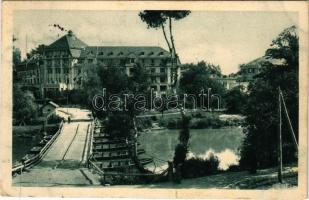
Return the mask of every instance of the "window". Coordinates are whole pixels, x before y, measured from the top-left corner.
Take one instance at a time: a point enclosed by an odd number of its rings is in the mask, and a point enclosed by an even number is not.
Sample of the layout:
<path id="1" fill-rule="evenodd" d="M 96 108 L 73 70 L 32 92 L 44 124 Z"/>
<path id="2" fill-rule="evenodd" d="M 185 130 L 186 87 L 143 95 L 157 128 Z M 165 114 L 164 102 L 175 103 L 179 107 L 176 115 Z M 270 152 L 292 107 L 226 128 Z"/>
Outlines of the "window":
<path id="1" fill-rule="evenodd" d="M 151 68 L 151 73 L 155 73 L 155 68 Z"/>
<path id="2" fill-rule="evenodd" d="M 88 63 L 93 63 L 93 59 L 88 59 Z"/>
<path id="3" fill-rule="evenodd" d="M 60 74 L 61 73 L 61 69 L 60 68 L 56 68 L 55 71 L 56 74 Z"/>
<path id="4" fill-rule="evenodd" d="M 154 59 L 151 59 L 151 65 L 153 66 L 155 63 Z"/>
<path id="5" fill-rule="evenodd" d="M 108 56 L 112 56 L 113 54 L 113 52 L 109 52 L 108 55 Z"/>
<path id="6" fill-rule="evenodd" d="M 168 87 L 164 86 L 160 86 L 160 91 L 166 91 L 166 88 Z"/>
<path id="7" fill-rule="evenodd" d="M 79 58 L 78 63 L 84 63 L 84 59 L 80 59 Z M 63 60 L 63 62 L 64 62 L 64 61 Z"/>
<path id="8" fill-rule="evenodd" d="M 65 66 L 69 64 L 69 63 L 68 59 L 63 59 L 63 65 L 65 65 Z"/>
<path id="9" fill-rule="evenodd" d="M 48 70 L 48 74 L 52 74 L 52 69 L 50 68 L 48 68 L 47 72 Z"/>
<path id="10" fill-rule="evenodd" d="M 160 82 L 162 83 L 166 82 L 166 77 L 160 77 Z"/>
<path id="11" fill-rule="evenodd" d="M 140 52 L 139 56 L 140 55 L 141 56 L 146 54 L 144 52 Z"/>
<path id="12" fill-rule="evenodd" d="M 55 62 L 56 67 L 59 67 L 60 65 L 60 60 L 58 59 L 56 59 Z"/>
<path id="13" fill-rule="evenodd" d="M 156 78 L 155 77 L 151 77 L 151 81 L 152 83 L 156 83 Z"/>
<path id="14" fill-rule="evenodd" d="M 160 73 L 165 73 L 166 72 L 165 68 L 160 68 Z"/>
<path id="15" fill-rule="evenodd" d="M 157 55 L 161 56 L 165 53 L 161 52 L 158 52 L 160 53 Z"/>
<path id="16" fill-rule="evenodd" d="M 103 52 L 99 52 L 98 56 L 99 55 L 104 55 L 104 53 Z"/>
<path id="17" fill-rule="evenodd" d="M 129 75 L 132 75 L 134 72 L 134 68 L 130 68 L 129 71 Z"/>
<path id="18" fill-rule="evenodd" d="M 157 91 L 157 86 L 151 86 L 151 88 L 153 91 Z"/>
<path id="19" fill-rule="evenodd" d="M 50 60 L 47 61 L 47 66 L 50 67 L 52 66 L 52 61 Z"/>
<path id="20" fill-rule="evenodd" d="M 136 62 L 135 61 L 135 59 L 134 58 L 130 58 L 129 62 L 132 63 Z"/>
<path id="21" fill-rule="evenodd" d="M 69 68 L 64 68 L 63 70 L 65 74 L 68 74 L 69 72 Z"/>

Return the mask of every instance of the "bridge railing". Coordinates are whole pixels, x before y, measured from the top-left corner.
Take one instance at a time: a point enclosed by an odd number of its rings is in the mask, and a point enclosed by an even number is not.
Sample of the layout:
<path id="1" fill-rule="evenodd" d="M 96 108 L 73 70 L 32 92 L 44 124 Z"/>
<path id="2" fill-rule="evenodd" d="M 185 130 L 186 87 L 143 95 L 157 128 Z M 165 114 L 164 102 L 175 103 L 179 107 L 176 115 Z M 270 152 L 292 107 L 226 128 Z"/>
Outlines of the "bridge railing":
<path id="1" fill-rule="evenodd" d="M 56 139 L 60 133 L 62 129 L 63 125 L 63 121 L 61 121 L 60 125 L 58 130 L 52 137 L 45 145 L 40 151 L 39 153 L 32 157 L 26 160 L 24 160 L 22 164 L 20 164 L 13 166 L 12 171 L 12 175 L 16 174 L 17 173 L 21 173 L 24 169 L 33 165 L 39 162 L 44 156 L 49 148 Z"/>

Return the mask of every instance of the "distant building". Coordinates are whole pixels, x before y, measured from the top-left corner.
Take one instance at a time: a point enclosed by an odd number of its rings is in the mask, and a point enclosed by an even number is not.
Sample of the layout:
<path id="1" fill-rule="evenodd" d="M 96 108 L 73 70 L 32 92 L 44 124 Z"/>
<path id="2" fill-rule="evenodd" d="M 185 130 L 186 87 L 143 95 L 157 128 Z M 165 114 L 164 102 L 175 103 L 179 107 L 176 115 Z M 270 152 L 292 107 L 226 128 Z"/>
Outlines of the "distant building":
<path id="1" fill-rule="evenodd" d="M 263 66 L 269 62 L 269 61 L 265 56 L 256 59 L 246 64 L 240 65 L 240 69 L 238 73 L 239 76 L 241 80 L 239 81 L 246 82 L 250 82 L 255 79 L 253 78 L 262 71 Z"/>
<path id="2" fill-rule="evenodd" d="M 213 77 L 213 79 L 217 80 L 217 81 L 223 85 L 226 90 L 230 90 L 238 86 L 242 87 L 242 90 L 245 91 L 247 90 L 248 82 L 245 82 L 241 81 L 238 74 L 232 74 L 228 75 L 225 75 Z"/>
<path id="3" fill-rule="evenodd" d="M 249 62 L 250 63 L 240 65 L 240 68 L 238 72 L 234 74 L 219 76 L 221 77 L 215 77 L 215 79 L 222 83 L 224 87 L 228 90 L 229 90 L 237 86 L 242 86 L 243 90 L 243 91 L 247 91 L 249 83 L 253 81 L 254 81 L 257 75 L 262 72 L 263 68 L 267 66 L 270 63 L 275 65 L 280 64 L 282 64 L 282 61 L 274 59 L 266 58 L 268 57 L 264 56 L 254 60 Z"/>
<path id="4" fill-rule="evenodd" d="M 47 46 L 42 46 L 41 51 L 38 55 L 29 59 L 18 66 L 17 74 L 21 79 L 23 85 L 38 88 L 43 96 L 48 96 L 49 91 L 50 92 L 77 89 L 82 87 L 82 83 L 89 69 L 91 64 L 99 64 L 108 67 L 118 67 L 124 71 L 128 76 L 132 76 L 132 70 L 137 62 L 149 68 L 152 86 L 151 86 L 156 93 L 162 94 L 171 89 L 172 83 L 172 75 L 176 74 L 180 77 L 180 69 L 175 73 L 176 68 L 172 68 L 171 59 L 171 54 L 160 47 L 150 46 L 89 46 L 74 35 L 71 30 L 68 33 L 51 44 Z"/>

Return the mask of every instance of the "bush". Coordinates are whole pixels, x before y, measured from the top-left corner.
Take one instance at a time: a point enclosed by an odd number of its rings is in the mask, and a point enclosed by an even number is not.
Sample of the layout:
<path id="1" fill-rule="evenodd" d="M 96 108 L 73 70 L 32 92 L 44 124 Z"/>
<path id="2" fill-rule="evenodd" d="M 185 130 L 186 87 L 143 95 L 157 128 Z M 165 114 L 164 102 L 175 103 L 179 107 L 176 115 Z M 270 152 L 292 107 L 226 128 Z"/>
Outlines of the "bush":
<path id="1" fill-rule="evenodd" d="M 213 154 L 211 154 L 209 158 L 205 159 L 199 158 L 191 158 L 185 161 L 183 166 L 182 169 L 182 176 L 185 178 L 193 178 L 198 177 L 215 174 L 221 171 L 218 169 L 219 163 L 218 157 Z"/>
<path id="2" fill-rule="evenodd" d="M 151 116 L 151 120 L 153 121 L 157 121 L 157 117 L 155 116 Z"/>
<path id="3" fill-rule="evenodd" d="M 177 129 L 181 128 L 181 120 L 179 119 L 171 119 L 169 120 L 168 120 L 167 124 L 167 128 L 172 129 Z"/>
<path id="4" fill-rule="evenodd" d="M 85 91 L 83 90 L 71 90 L 69 94 L 69 101 L 71 104 L 86 105 L 87 105 L 87 97 L 88 97 Z"/>
<path id="5" fill-rule="evenodd" d="M 219 128 L 225 125 L 226 124 L 223 120 L 222 122 L 217 115 L 213 116 L 213 115 L 211 116 L 207 116 L 203 118 L 195 119 L 193 119 L 191 124 L 190 127 L 190 128 L 194 129 L 211 128 Z"/>
<path id="6" fill-rule="evenodd" d="M 59 123 L 64 119 L 55 114 L 53 114 L 47 119 L 47 123 L 50 124 Z"/>
<path id="7" fill-rule="evenodd" d="M 228 171 L 232 172 L 236 172 L 241 171 L 241 169 L 239 165 L 238 165 L 233 164 L 229 166 L 227 170 Z"/>
<path id="8" fill-rule="evenodd" d="M 194 114 L 193 112 L 192 116 L 196 118 L 204 118 L 204 116 L 200 113 L 198 113 Z"/>
<path id="9" fill-rule="evenodd" d="M 159 126 L 163 127 L 167 127 L 168 120 L 165 118 L 160 118 L 159 121 Z"/>
<path id="10" fill-rule="evenodd" d="M 146 118 L 138 118 L 137 121 L 137 129 L 140 131 L 144 129 L 150 128 L 152 125 L 152 119 L 148 117 L 144 117 Z"/>

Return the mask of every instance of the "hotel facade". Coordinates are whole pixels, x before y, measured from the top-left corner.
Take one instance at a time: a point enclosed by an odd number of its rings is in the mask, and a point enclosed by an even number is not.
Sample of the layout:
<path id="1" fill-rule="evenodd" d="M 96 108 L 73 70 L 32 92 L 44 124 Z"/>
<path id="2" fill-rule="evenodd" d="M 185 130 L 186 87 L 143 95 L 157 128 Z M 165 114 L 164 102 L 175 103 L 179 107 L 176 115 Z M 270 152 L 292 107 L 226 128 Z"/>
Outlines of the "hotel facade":
<path id="1" fill-rule="evenodd" d="M 22 85 L 38 89 L 43 97 L 47 97 L 49 92 L 70 90 L 82 88 L 85 79 L 89 70 L 94 70 L 94 66 L 113 67 L 123 70 L 128 76 L 132 76 L 133 69 L 138 63 L 145 66 L 148 70 L 150 75 L 151 87 L 155 93 L 159 95 L 164 94 L 172 89 L 173 77 L 176 74 L 180 78 L 180 68 L 173 67 L 171 53 L 160 47 L 154 46 L 89 46 L 75 36 L 72 31 L 67 31 L 69 32 L 48 46 L 42 45 L 38 54 L 30 58 L 19 65 L 17 69 L 17 75 Z"/>

